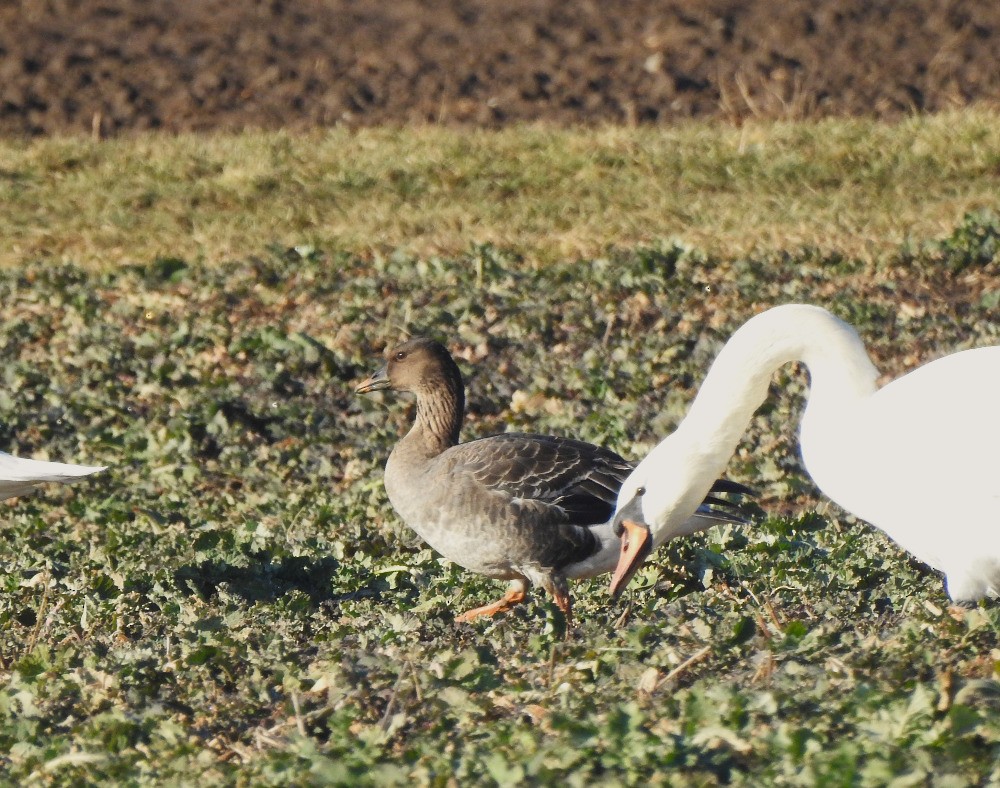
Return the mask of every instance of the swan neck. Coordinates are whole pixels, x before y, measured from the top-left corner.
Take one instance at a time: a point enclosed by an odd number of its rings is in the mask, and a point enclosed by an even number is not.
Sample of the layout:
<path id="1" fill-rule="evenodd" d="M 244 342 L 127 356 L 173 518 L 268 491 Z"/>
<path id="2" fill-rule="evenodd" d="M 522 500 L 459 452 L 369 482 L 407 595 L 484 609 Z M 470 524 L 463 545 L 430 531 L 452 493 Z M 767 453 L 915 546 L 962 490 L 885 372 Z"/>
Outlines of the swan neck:
<path id="1" fill-rule="evenodd" d="M 854 398 L 868 395 L 874 391 L 877 374 L 859 337 L 852 327 L 820 308 L 802 305 L 789 305 L 772 309 L 751 319 L 732 336 L 713 363 L 686 418 L 678 431 L 694 444 L 694 454 L 709 454 L 715 461 L 711 466 L 721 474 L 755 412 L 766 399 L 772 374 L 786 363 L 801 361 L 808 367 L 810 375 L 810 395 L 807 407 L 841 407 Z"/>

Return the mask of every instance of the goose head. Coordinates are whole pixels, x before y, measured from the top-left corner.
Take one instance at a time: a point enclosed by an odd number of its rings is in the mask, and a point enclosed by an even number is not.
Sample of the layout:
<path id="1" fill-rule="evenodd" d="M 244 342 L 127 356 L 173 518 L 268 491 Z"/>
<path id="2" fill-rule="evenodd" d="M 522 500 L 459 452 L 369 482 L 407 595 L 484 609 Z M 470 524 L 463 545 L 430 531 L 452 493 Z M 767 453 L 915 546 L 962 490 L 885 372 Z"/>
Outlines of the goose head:
<path id="1" fill-rule="evenodd" d="M 456 382 L 461 386 L 461 376 L 457 366 L 446 349 L 439 342 L 423 337 L 416 337 L 386 350 L 386 363 L 378 370 L 356 387 L 356 393 L 362 394 L 382 390 L 390 390 L 418 394 L 440 385 L 441 381 Z"/>

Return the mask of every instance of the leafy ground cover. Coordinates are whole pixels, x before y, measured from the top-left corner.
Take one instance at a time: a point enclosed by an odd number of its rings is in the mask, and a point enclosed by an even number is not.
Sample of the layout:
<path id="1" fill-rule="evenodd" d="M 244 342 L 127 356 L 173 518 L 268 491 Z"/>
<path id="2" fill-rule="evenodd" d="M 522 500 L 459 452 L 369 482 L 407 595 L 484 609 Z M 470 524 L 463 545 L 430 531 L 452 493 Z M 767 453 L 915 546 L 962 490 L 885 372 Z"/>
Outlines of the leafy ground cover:
<path id="1" fill-rule="evenodd" d="M 383 491 L 380 466 L 411 417 L 403 403 L 353 396 L 353 384 L 376 365 L 381 347 L 409 331 L 431 332 L 456 352 L 470 383 L 466 438 L 515 428 L 575 435 L 638 458 L 679 420 L 716 350 L 741 322 L 767 305 L 797 300 L 823 304 L 859 327 L 877 364 L 891 377 L 946 351 L 1000 341 L 1000 218 L 981 210 L 939 235 L 910 241 L 870 260 L 791 245 L 779 252 L 723 257 L 667 242 L 543 266 L 529 266 L 514 252 L 479 244 L 456 256 L 355 254 L 322 247 L 270 248 L 220 266 L 198 266 L 178 257 L 96 270 L 42 261 L 0 271 L 0 446 L 22 455 L 112 465 L 100 478 L 5 504 L 0 609 L 0 763 L 8 781 L 31 784 L 115 781 L 260 784 L 719 784 L 971 784 L 1000 779 L 1000 611 L 974 609 L 961 622 L 950 617 L 940 578 L 819 497 L 800 467 L 793 441 L 806 376 L 786 368 L 730 466 L 730 475 L 762 491 L 754 527 L 717 529 L 659 552 L 618 604 L 610 604 L 604 580 L 574 585 L 578 623 L 566 638 L 560 613 L 541 597 L 497 621 L 457 626 L 453 613 L 494 597 L 499 586 L 446 564 L 397 523 Z"/>

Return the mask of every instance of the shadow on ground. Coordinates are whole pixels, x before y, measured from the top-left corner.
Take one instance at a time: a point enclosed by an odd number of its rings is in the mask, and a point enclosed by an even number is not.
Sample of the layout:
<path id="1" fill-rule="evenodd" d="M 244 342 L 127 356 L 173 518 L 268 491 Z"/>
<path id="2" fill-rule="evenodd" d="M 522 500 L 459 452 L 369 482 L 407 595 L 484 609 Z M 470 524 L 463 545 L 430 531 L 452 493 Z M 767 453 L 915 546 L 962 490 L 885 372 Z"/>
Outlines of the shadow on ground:
<path id="1" fill-rule="evenodd" d="M 207 561 L 179 568 L 174 574 L 174 579 L 180 588 L 186 588 L 207 598 L 218 593 L 220 586 L 225 585 L 227 591 L 251 602 L 272 602 L 290 592 L 296 590 L 308 595 L 313 605 L 326 605 L 366 598 L 380 598 L 383 590 L 378 583 L 349 592 L 335 593 L 332 586 L 341 564 L 333 558 L 285 557 L 277 559 L 265 551 L 250 555 L 251 564 L 239 566 L 220 561 Z"/>

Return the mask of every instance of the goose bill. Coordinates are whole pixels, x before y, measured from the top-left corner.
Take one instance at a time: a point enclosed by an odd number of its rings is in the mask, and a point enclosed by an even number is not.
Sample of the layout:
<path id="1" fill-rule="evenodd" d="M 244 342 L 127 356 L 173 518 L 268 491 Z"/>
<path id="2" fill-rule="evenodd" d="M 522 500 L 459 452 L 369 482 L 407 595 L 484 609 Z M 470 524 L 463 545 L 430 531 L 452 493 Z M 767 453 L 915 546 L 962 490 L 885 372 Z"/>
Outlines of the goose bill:
<path id="1" fill-rule="evenodd" d="M 374 373 L 355 388 L 356 393 L 361 394 L 388 389 L 390 386 L 390 381 L 388 375 L 387 368 L 383 367 Z"/>
<path id="2" fill-rule="evenodd" d="M 617 566 L 611 581 L 610 592 L 615 599 L 619 596 L 651 551 L 652 547 L 652 539 L 649 529 L 645 525 L 629 519 L 625 519 L 620 522 L 623 530 L 621 537 L 621 549 Z"/>

